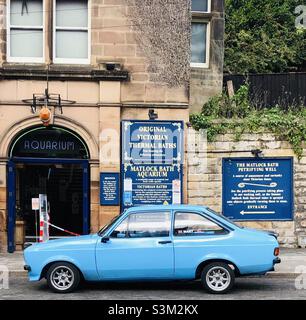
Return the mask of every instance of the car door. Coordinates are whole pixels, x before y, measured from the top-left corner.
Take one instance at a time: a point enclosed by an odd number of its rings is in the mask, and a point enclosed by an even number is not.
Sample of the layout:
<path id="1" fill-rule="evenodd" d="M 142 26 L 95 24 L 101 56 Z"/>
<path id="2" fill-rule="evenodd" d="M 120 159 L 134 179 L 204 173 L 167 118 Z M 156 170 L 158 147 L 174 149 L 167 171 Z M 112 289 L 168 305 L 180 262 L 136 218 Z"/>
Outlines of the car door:
<path id="1" fill-rule="evenodd" d="M 175 277 L 178 278 L 190 279 L 194 278 L 197 266 L 206 258 L 213 258 L 218 255 L 223 254 L 224 256 L 231 250 L 228 240 L 231 236 L 229 231 L 219 224 L 201 213 L 197 212 L 176 211 L 174 214 L 173 235 L 175 267 Z"/>
<path id="2" fill-rule="evenodd" d="M 174 272 L 174 257 L 172 237 L 170 233 L 171 227 L 171 211 L 166 211 L 132 212 L 121 222 L 113 227 L 108 236 L 106 242 L 98 241 L 96 249 L 96 260 L 98 272 L 101 279 L 116 279 L 120 280 L 137 279 L 169 279 L 173 278 Z"/>

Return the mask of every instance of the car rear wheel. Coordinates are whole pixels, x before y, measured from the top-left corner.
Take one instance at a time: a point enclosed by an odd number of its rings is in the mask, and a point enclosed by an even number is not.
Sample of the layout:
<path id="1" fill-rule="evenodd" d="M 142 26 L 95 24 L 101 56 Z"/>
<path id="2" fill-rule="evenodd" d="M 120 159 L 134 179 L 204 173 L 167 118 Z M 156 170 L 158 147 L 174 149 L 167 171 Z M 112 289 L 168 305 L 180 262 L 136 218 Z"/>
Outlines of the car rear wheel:
<path id="1" fill-rule="evenodd" d="M 222 294 L 226 293 L 231 290 L 234 284 L 235 280 L 235 275 L 233 270 L 228 264 L 220 262 L 215 262 L 208 265 L 204 267 L 201 277 L 201 281 L 203 286 L 208 292 L 216 294 Z"/>
<path id="2" fill-rule="evenodd" d="M 57 293 L 68 293 L 74 291 L 78 286 L 80 282 L 80 273 L 76 267 L 69 263 L 63 262 L 59 262 L 51 265 L 48 271 L 46 276 L 48 285 L 51 290 Z"/>

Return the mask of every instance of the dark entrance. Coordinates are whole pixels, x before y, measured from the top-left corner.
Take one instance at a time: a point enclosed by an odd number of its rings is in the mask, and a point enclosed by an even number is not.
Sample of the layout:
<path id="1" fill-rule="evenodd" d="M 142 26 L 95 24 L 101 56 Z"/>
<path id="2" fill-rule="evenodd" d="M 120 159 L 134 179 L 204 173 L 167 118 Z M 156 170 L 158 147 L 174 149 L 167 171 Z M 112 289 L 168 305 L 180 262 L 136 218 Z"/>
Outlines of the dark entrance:
<path id="1" fill-rule="evenodd" d="M 35 128 L 21 134 L 13 143 L 11 149 L 11 159 L 8 166 L 8 186 L 9 196 L 8 213 L 9 217 L 8 230 L 8 251 L 12 253 L 15 249 L 14 236 L 16 218 L 23 220 L 25 224 L 26 242 L 36 242 L 36 232 L 35 215 L 39 215 L 32 210 L 32 198 L 36 198 L 41 194 L 46 194 L 49 205 L 50 222 L 55 225 L 79 234 L 87 234 L 89 230 L 89 182 L 88 159 L 89 155 L 85 143 L 76 135 L 64 129 L 57 127 L 51 128 Z M 68 235 L 50 226 L 50 237 L 57 237 L 67 236 Z"/>

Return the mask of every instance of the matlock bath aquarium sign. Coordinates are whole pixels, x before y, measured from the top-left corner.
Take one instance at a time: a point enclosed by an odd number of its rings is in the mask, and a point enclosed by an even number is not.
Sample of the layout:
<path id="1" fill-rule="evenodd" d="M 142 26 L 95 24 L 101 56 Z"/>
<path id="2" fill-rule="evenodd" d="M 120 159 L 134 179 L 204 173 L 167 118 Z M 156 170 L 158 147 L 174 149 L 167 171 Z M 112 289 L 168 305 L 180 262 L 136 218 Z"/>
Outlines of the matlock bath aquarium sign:
<path id="1" fill-rule="evenodd" d="M 134 121 L 128 120 L 122 122 L 122 164 L 121 168 L 122 180 L 122 194 L 121 196 L 123 209 L 136 205 L 178 204 L 182 203 L 182 183 L 183 171 L 182 173 L 184 155 L 183 148 L 184 135 L 183 122 L 179 121 Z"/>
<path id="2" fill-rule="evenodd" d="M 231 219 L 238 220 L 293 220 L 293 158 L 227 158 L 223 160 L 223 214 Z"/>

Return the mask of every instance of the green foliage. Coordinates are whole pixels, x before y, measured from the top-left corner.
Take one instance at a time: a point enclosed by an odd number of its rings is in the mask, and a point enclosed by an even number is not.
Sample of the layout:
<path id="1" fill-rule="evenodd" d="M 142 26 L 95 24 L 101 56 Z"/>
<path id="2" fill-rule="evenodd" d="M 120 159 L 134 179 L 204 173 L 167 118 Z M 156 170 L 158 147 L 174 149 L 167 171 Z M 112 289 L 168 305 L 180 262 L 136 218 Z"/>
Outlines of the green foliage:
<path id="1" fill-rule="evenodd" d="M 291 108 L 284 110 L 278 106 L 271 108 L 258 109 L 250 104 L 248 98 L 249 87 L 243 84 L 231 99 L 224 93 L 218 96 L 213 97 L 204 105 L 201 113 L 191 115 L 190 120 L 192 125 L 196 130 L 205 129 L 207 132 L 207 137 L 210 142 L 214 141 L 217 135 L 222 134 L 231 133 L 235 135 L 235 140 L 240 140 L 242 133 L 261 133 L 268 132 L 272 133 L 280 139 L 287 141 L 291 144 L 294 151 L 300 159 L 303 151 L 303 143 L 306 139 L 306 108 L 302 106 Z"/>
<path id="2" fill-rule="evenodd" d="M 229 73 L 239 73 L 243 74 L 250 73 L 283 72 L 296 70 L 300 71 L 306 68 L 306 30 L 295 28 L 295 8 L 304 1 L 299 0 L 225 0 L 225 71 Z"/>

